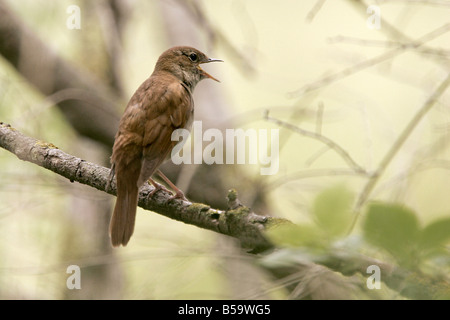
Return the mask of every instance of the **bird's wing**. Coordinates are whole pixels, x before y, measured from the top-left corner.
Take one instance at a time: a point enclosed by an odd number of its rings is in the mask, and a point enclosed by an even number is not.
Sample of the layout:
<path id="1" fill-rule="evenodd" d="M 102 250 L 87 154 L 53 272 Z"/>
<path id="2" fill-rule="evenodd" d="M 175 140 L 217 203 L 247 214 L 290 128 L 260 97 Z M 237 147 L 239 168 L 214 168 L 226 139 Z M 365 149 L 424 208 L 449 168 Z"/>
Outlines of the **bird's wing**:
<path id="1" fill-rule="evenodd" d="M 154 172 L 170 155 L 172 149 L 178 141 L 172 141 L 172 133 L 177 129 L 184 128 L 191 120 L 193 116 L 193 101 L 190 92 L 178 81 L 174 81 L 168 78 L 167 83 L 162 83 L 158 88 L 164 88 L 163 92 L 158 94 L 145 105 L 148 106 L 143 139 L 142 143 L 143 147 L 143 163 L 139 183 L 146 181 Z M 164 81 L 164 77 L 159 77 L 159 81 Z"/>

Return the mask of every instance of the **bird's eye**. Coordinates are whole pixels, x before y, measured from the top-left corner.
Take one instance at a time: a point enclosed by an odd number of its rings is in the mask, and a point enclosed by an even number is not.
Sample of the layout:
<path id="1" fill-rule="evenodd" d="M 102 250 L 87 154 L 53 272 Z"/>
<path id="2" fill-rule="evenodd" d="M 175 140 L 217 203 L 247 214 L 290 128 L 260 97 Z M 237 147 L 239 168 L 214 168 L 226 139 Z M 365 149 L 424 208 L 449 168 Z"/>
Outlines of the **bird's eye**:
<path id="1" fill-rule="evenodd" d="M 195 53 L 191 53 L 189 56 L 189 58 L 192 62 L 196 62 L 198 58 L 197 54 Z"/>

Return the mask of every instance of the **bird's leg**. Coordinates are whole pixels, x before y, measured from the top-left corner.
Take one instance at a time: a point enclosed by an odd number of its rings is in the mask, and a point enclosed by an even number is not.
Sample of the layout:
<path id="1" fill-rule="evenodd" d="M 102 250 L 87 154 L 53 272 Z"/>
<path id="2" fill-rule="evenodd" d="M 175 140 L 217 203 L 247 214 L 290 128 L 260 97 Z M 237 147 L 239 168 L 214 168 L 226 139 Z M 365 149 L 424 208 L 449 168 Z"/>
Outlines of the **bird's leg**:
<path id="1" fill-rule="evenodd" d="M 175 195 L 174 195 L 169 199 L 180 199 L 186 201 L 188 201 L 183 192 L 177 187 L 158 169 L 157 172 L 157 173 L 171 188 L 175 191 Z"/>
<path id="2" fill-rule="evenodd" d="M 112 164 L 112 166 L 110 170 L 110 175 L 109 175 L 105 189 L 106 192 L 109 192 L 111 188 L 111 184 L 114 178 L 115 174 L 115 164 Z"/>
<path id="3" fill-rule="evenodd" d="M 169 190 L 162 185 L 156 182 L 151 178 L 150 177 L 149 182 L 154 186 L 154 190 L 153 190 L 149 193 L 149 197 L 151 197 L 157 192 L 161 190 L 163 190 L 169 193 L 172 193 Z"/>

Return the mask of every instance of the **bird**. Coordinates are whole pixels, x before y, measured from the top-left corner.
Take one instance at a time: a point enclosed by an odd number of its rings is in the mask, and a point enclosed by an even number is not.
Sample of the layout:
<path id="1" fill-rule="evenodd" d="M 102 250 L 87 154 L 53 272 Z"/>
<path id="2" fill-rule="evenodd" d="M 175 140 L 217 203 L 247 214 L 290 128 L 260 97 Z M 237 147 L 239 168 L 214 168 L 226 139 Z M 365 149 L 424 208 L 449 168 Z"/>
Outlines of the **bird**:
<path id="1" fill-rule="evenodd" d="M 165 188 L 153 180 L 152 176 L 156 173 L 176 192 L 172 198 L 187 199 L 181 191 L 157 168 L 170 157 L 171 151 L 177 142 L 171 139 L 172 133 L 178 129 L 184 129 L 191 130 L 194 116 L 194 109 L 193 90 L 202 79 L 210 79 L 221 82 L 202 69 L 199 65 L 223 60 L 209 58 L 202 52 L 192 47 L 186 46 L 177 46 L 164 51 L 157 60 L 153 73 L 139 87 L 129 101 L 120 120 L 112 149 L 109 185 L 116 176 L 117 197 L 109 228 L 112 247 L 126 246 L 133 234 L 138 200 L 138 190 L 147 180 L 155 187 L 150 196 L 156 192 Z"/>

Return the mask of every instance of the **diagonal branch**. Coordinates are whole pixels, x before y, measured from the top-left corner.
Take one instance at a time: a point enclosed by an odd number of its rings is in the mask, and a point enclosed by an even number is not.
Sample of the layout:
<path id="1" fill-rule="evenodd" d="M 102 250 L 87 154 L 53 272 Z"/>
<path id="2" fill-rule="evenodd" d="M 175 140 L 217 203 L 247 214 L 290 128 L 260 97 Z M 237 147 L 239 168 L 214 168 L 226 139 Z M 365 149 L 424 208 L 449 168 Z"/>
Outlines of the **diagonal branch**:
<path id="1" fill-rule="evenodd" d="M 311 23 L 324 4 L 327 1 L 325 0 L 317 0 L 313 7 L 308 13 L 306 17 L 306 21 L 310 22 Z"/>
<path id="2" fill-rule="evenodd" d="M 360 194 L 356 203 L 354 211 L 355 211 L 355 217 L 352 225 L 350 231 L 353 229 L 360 214 L 360 210 L 372 192 L 380 177 L 384 172 L 416 127 L 444 93 L 450 85 L 450 72 L 446 77 L 429 97 L 422 107 L 418 110 L 397 139 L 392 145 L 381 161 L 375 173 L 370 178 Z"/>
<path id="3" fill-rule="evenodd" d="M 270 224 L 282 219 L 258 215 L 239 203 L 235 191 L 230 191 L 228 195 L 229 208 L 225 211 L 212 208 L 204 204 L 170 199 L 171 195 L 164 191 L 157 192 L 153 197 L 149 197 L 149 193 L 153 190 L 153 186 L 146 184 L 140 189 L 138 205 L 143 208 L 182 222 L 236 238 L 240 241 L 243 247 L 257 252 L 273 247 L 264 235 L 264 231 Z M 64 152 L 52 144 L 29 137 L 8 125 L 0 122 L 0 146 L 14 154 L 22 160 L 34 163 L 66 178 L 72 182 L 76 181 L 116 196 L 116 188 L 115 181 L 111 182 L 111 187 L 107 189 L 106 186 L 109 179 L 110 169 L 89 162 Z"/>
<path id="4" fill-rule="evenodd" d="M 238 201 L 236 190 L 230 190 L 227 196 L 228 202 L 228 209 L 224 211 L 212 208 L 203 204 L 177 200 L 170 200 L 170 194 L 163 191 L 158 192 L 154 197 L 147 196 L 154 188 L 147 184 L 140 189 L 139 200 L 139 206 L 145 209 L 150 210 L 175 220 L 233 237 L 239 240 L 244 248 L 251 249 L 253 254 L 269 249 L 276 249 L 276 245 L 272 244 L 263 233 L 270 228 L 290 222 L 283 219 L 257 215 Z M 66 153 L 51 144 L 27 136 L 8 125 L 0 122 L 0 147 L 5 149 L 16 155 L 19 159 L 36 164 L 62 176 L 73 182 L 75 181 L 114 195 L 116 194 L 115 181 L 107 190 L 106 185 L 109 179 L 109 169 L 86 161 Z M 374 260 L 368 257 L 330 252 L 330 255 L 321 255 L 317 261 L 305 262 L 293 261 L 293 263 L 282 261 L 277 265 L 262 262 L 262 266 L 279 278 L 283 279 L 291 274 L 293 275 L 292 284 L 297 285 L 299 280 L 295 276 L 295 272 L 302 270 L 308 271 L 312 267 L 319 265 L 346 275 L 352 275 L 356 273 L 366 274 L 367 265 L 375 264 L 379 266 L 383 274 L 383 282 L 392 289 L 397 291 L 406 296 L 416 297 L 418 290 L 423 298 L 432 298 L 437 288 L 441 290 L 447 288 L 447 283 L 438 283 L 432 278 L 423 275 L 413 274 L 404 269 Z M 409 288 L 415 289 L 413 293 L 405 292 Z M 269 250 L 268 253 L 276 253 L 276 250 Z"/>
<path id="5" fill-rule="evenodd" d="M 361 166 L 352 158 L 348 152 L 335 142 L 322 134 L 306 130 L 299 127 L 278 119 L 269 116 L 267 111 L 265 114 L 265 120 L 272 122 L 282 127 L 286 128 L 299 134 L 303 136 L 309 137 L 319 141 L 335 151 L 348 165 L 355 173 L 362 174 L 368 174 L 366 170 Z"/>
<path id="6" fill-rule="evenodd" d="M 426 43 L 450 31 L 450 22 L 432 31 L 421 37 L 407 46 L 400 45 L 377 56 L 360 62 L 350 67 L 333 74 L 324 77 L 304 86 L 299 89 L 289 93 L 289 97 L 296 98 L 294 97 L 299 97 L 304 94 L 330 84 L 361 71 L 393 58 L 410 50 L 415 50 L 421 47 Z"/>

